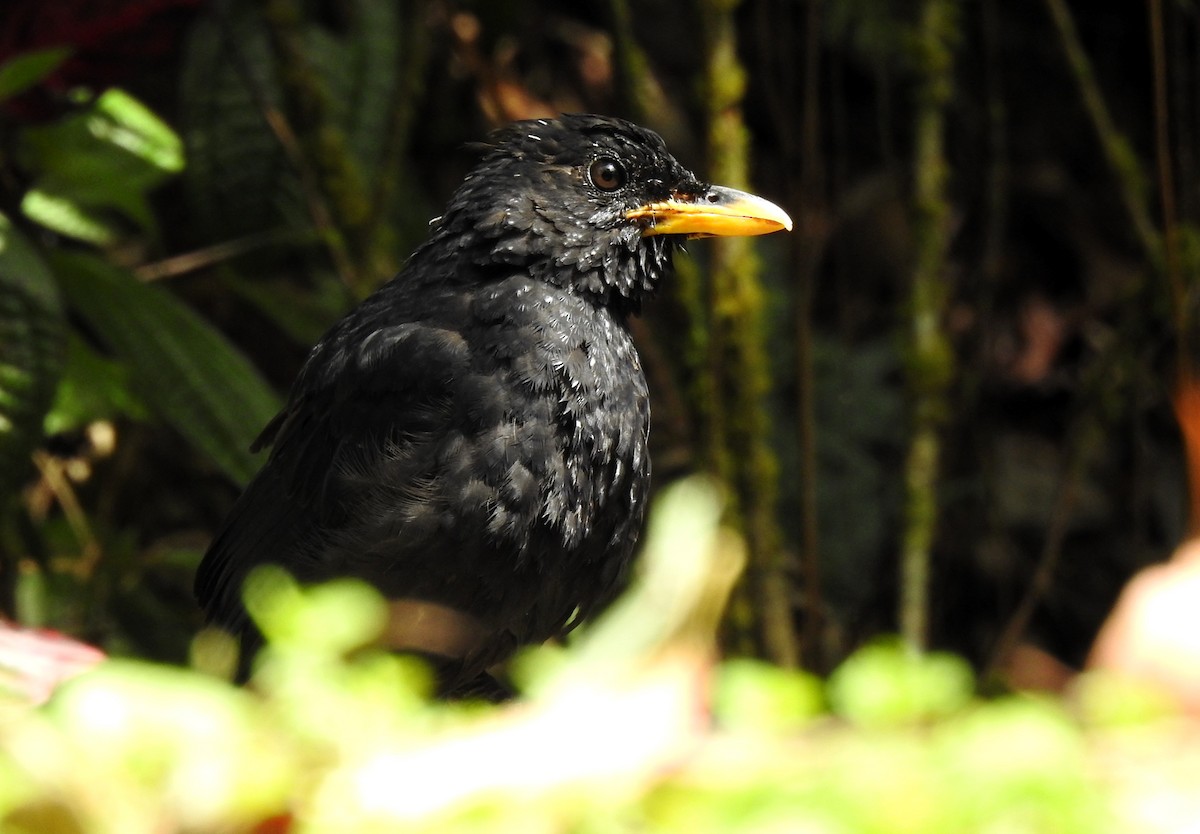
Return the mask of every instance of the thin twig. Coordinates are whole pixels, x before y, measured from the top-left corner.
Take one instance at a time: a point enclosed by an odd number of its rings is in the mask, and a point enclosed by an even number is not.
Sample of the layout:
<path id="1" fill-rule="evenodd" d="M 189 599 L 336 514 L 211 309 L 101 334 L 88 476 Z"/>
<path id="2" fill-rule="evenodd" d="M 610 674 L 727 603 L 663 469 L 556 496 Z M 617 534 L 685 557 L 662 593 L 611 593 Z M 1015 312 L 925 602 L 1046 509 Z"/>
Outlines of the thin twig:
<path id="1" fill-rule="evenodd" d="M 1091 62 L 1081 42 L 1071 14 L 1064 0 L 1044 0 L 1059 35 L 1059 41 L 1079 87 L 1083 103 L 1107 160 L 1115 176 L 1119 194 L 1139 242 L 1149 257 L 1156 262 L 1160 259 L 1158 233 L 1151 218 L 1149 209 L 1138 188 L 1140 172 L 1128 142 L 1116 128 L 1094 74 Z"/>
<path id="2" fill-rule="evenodd" d="M 297 242 L 303 235 L 293 230 L 274 230 L 246 236 L 141 265 L 134 269 L 134 274 L 140 281 L 149 282 L 175 277 L 228 261 L 246 254 L 274 246 Z"/>
<path id="3" fill-rule="evenodd" d="M 84 510 L 59 460 L 40 449 L 32 454 L 34 462 L 46 486 L 59 505 L 67 522 L 80 546 L 81 557 L 75 567 L 77 575 L 84 580 L 92 577 L 102 557 L 102 550 Z"/>
<path id="4" fill-rule="evenodd" d="M 1001 631 L 980 676 L 986 679 L 1000 669 L 1023 638 L 1037 607 L 1050 589 L 1059 564 L 1082 484 L 1113 423 L 1129 398 L 1119 387 L 1128 385 L 1137 376 L 1128 366 L 1127 347 L 1133 337 L 1126 333 L 1108 341 L 1086 371 L 1080 384 L 1081 392 L 1069 430 L 1065 460 L 1058 479 L 1055 500 L 1045 538 L 1033 573 L 1021 599 Z"/>
<path id="5" fill-rule="evenodd" d="M 1179 253 L 1178 228 L 1170 137 L 1170 118 L 1168 100 L 1168 88 L 1162 0 L 1148 0 L 1153 74 L 1156 156 L 1162 219 L 1166 277 L 1171 293 L 1177 339 L 1177 358 L 1181 375 L 1188 373 L 1190 362 L 1185 338 L 1188 332 L 1186 321 L 1186 294 Z"/>
<path id="6" fill-rule="evenodd" d="M 1007 620 L 981 673 L 981 679 L 987 680 L 1006 662 L 1024 636 L 1037 606 L 1051 587 L 1059 564 L 1066 535 L 1077 501 L 1079 486 L 1086 467 L 1082 464 L 1086 457 L 1078 442 L 1071 451 L 1072 457 L 1060 479 L 1047 533 L 1033 574 L 1017 606 Z"/>

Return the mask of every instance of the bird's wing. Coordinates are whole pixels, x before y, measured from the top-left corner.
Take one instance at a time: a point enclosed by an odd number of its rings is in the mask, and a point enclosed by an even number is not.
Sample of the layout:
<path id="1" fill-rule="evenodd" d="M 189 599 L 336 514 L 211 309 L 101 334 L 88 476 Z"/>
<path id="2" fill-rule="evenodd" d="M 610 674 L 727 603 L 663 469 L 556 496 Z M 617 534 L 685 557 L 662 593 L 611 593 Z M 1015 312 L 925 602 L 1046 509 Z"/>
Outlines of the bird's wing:
<path id="1" fill-rule="evenodd" d="M 344 572 L 328 562 L 329 544 L 363 513 L 362 501 L 386 502 L 397 494 L 418 501 L 424 469 L 428 469 L 437 444 L 445 438 L 456 407 L 449 386 L 469 360 L 462 338 L 452 331 L 427 325 L 409 323 L 335 335 L 315 351 L 286 409 L 266 428 L 263 439 L 273 447 L 268 461 L 241 496 L 212 543 L 197 573 L 195 592 L 213 622 L 237 633 L 247 626 L 241 602 L 241 585 L 255 565 L 280 563 L 304 581 L 316 581 Z"/>

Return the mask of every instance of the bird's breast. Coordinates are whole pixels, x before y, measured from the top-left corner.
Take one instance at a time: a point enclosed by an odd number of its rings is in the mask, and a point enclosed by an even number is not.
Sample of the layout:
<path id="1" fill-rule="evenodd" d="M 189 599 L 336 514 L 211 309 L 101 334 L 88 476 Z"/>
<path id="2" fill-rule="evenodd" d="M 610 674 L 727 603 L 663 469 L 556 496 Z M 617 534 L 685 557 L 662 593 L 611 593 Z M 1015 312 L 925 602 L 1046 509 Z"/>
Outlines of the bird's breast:
<path id="1" fill-rule="evenodd" d="M 467 337 L 482 374 L 496 380 L 506 402 L 496 407 L 481 403 L 478 410 L 487 417 L 477 429 L 493 438 L 486 450 L 489 471 L 505 473 L 516 463 L 532 472 L 539 516 L 553 525 L 566 549 L 620 549 L 636 537 L 649 470 L 647 447 L 650 414 L 646 381 L 627 327 L 612 312 L 570 292 L 519 276 L 482 291 L 473 305 L 474 325 Z M 515 492 L 506 474 L 497 485 L 501 494 Z M 525 449 L 519 438 L 536 437 L 535 448 Z M 478 392 L 467 392 L 467 399 L 478 397 Z"/>
<path id="2" fill-rule="evenodd" d="M 421 316 L 384 328 L 390 336 L 377 336 L 379 358 L 354 381 L 355 399 L 342 403 L 331 476 L 320 493 L 337 501 L 322 538 L 324 550 L 313 558 L 326 573 L 364 576 L 391 598 L 419 599 L 460 610 L 519 642 L 540 641 L 562 630 L 576 611 L 585 616 L 616 593 L 640 532 L 649 477 L 647 384 L 628 330 L 614 313 L 572 293 L 521 275 L 425 301 Z"/>

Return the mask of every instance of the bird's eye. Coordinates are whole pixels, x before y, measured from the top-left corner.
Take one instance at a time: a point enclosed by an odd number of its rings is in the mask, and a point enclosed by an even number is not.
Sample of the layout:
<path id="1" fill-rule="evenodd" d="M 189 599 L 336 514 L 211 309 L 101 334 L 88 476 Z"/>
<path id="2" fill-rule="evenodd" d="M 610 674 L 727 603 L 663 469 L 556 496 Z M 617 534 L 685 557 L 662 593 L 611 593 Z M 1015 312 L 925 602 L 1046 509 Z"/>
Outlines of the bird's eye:
<path id="1" fill-rule="evenodd" d="M 627 179 L 625 170 L 619 162 L 609 157 L 601 157 L 593 162 L 589 170 L 589 179 L 595 187 L 603 191 L 610 192 L 615 191 L 625 185 Z"/>

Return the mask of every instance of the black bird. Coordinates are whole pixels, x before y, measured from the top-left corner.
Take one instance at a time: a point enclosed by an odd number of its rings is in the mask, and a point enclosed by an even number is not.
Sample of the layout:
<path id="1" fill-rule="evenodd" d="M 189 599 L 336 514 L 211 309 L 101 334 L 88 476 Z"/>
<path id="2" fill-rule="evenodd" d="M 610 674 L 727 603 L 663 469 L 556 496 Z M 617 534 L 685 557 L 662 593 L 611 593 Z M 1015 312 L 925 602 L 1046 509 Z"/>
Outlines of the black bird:
<path id="1" fill-rule="evenodd" d="M 312 350 L 291 390 L 286 408 L 265 427 L 255 448 L 272 446 L 267 462 L 245 491 L 209 548 L 196 578 L 196 592 L 212 623 L 241 636 L 247 653 L 258 644 L 241 602 L 242 583 L 253 566 L 275 562 L 306 584 L 350 575 L 372 583 L 390 600 L 389 647 L 437 658 L 443 692 L 460 691 L 519 646 L 558 636 L 608 602 L 619 589 L 642 525 L 650 472 L 647 448 L 650 413 L 647 383 L 626 323 L 671 268 L 672 251 L 684 237 L 759 234 L 792 227 L 782 209 L 753 195 L 701 182 L 670 155 L 659 135 L 625 121 L 592 114 L 517 122 L 498 132 L 400 273 L 334 326 Z"/>

